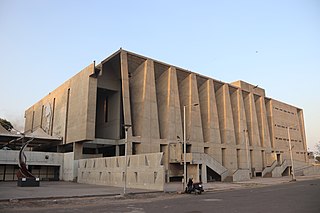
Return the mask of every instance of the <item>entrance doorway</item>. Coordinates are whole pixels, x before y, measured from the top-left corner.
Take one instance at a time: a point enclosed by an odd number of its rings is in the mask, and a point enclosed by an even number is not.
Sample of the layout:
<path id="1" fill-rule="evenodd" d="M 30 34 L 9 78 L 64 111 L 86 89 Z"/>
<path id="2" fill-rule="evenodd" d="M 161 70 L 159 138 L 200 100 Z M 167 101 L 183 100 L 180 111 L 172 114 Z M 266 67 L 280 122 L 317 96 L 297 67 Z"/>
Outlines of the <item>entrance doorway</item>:
<path id="1" fill-rule="evenodd" d="M 277 162 L 278 166 L 281 165 L 281 155 L 280 154 L 276 154 L 277 158 Z"/>

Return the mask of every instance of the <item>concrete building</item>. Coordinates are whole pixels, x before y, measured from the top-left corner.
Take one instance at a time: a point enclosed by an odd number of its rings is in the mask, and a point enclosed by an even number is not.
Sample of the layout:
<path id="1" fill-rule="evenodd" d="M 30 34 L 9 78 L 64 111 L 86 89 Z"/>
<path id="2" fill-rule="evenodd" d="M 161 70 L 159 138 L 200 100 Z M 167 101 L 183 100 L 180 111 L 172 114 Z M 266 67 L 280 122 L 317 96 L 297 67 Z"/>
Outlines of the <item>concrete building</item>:
<path id="1" fill-rule="evenodd" d="M 66 180 L 76 180 L 80 182 L 121 186 L 126 179 L 129 187 L 162 189 L 165 182 L 182 181 L 184 174 L 183 136 L 185 128 L 186 142 L 186 178 L 192 177 L 197 181 L 236 181 L 248 179 L 253 176 L 269 177 L 289 174 L 292 163 L 289 150 L 289 141 L 293 145 L 292 155 L 297 172 L 308 163 L 303 110 L 294 106 L 266 97 L 265 90 L 261 88 L 242 81 L 226 83 L 171 65 L 120 49 L 97 65 L 91 64 L 25 111 L 25 133 L 31 133 L 41 128 L 48 136 L 63 138 L 59 145 L 50 146 L 37 150 L 64 153 L 68 172 Z M 127 132 L 127 165 L 125 157 L 125 125 L 131 125 Z M 128 169 L 126 174 L 124 168 Z"/>

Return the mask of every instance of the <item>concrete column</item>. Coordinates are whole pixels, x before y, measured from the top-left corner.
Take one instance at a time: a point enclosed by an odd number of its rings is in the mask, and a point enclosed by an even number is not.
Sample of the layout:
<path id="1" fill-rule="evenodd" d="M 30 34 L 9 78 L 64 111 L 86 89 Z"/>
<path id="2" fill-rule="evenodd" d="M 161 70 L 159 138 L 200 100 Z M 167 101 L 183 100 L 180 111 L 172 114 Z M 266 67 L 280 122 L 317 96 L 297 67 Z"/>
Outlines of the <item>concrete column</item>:
<path id="1" fill-rule="evenodd" d="M 83 142 L 74 142 L 73 144 L 74 160 L 78 160 L 84 158 L 82 157 L 83 155 Z"/>
<path id="2" fill-rule="evenodd" d="M 58 145 L 57 148 L 57 152 L 60 153 L 64 153 L 65 151 L 65 149 L 63 145 Z"/>
<path id="3" fill-rule="evenodd" d="M 120 152 L 119 145 L 116 145 L 115 148 L 115 155 L 118 156 L 120 155 Z"/>
<path id="4" fill-rule="evenodd" d="M 247 159 L 247 153 L 245 149 L 246 148 L 241 148 L 240 150 L 239 148 L 238 155 L 239 153 L 238 164 L 239 165 L 238 169 L 248 169 L 248 163 L 251 163 L 247 161 L 250 159 Z"/>
<path id="5" fill-rule="evenodd" d="M 88 86 L 88 93 L 87 100 L 88 98 L 87 105 L 88 105 L 86 123 L 86 138 L 92 140 L 96 139 L 95 138 L 96 118 L 96 114 L 97 94 L 97 78 L 91 78 L 90 76 Z M 92 71 L 93 73 L 95 68 L 92 64 Z"/>
<path id="6" fill-rule="evenodd" d="M 202 179 L 202 183 L 207 183 L 207 168 L 206 164 L 202 164 L 202 175 L 201 173 Z"/>

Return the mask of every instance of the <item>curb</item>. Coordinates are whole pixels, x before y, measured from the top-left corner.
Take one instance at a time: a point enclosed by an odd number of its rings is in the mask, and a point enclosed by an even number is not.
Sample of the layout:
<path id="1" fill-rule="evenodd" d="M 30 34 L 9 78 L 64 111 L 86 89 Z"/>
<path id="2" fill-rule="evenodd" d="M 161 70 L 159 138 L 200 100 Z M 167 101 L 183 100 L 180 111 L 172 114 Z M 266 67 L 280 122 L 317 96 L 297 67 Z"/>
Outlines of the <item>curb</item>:
<path id="1" fill-rule="evenodd" d="M 48 200 L 61 199 L 80 198 L 100 197 L 111 197 L 120 196 L 123 194 L 117 193 L 113 193 L 111 194 L 100 194 L 82 195 L 63 196 L 57 196 L 39 197 L 21 198 L 10 198 L 0 199 L 0 202 L 15 202 L 23 201 L 42 200 Z M 151 191 L 149 192 L 130 192 L 126 194 L 126 196 L 135 195 L 145 194 L 149 194 L 164 193 L 163 191 Z"/>
<path id="2" fill-rule="evenodd" d="M 79 198 L 94 197 L 105 197 L 118 196 L 122 194 L 100 194 L 98 195 L 83 195 L 65 196 L 57 196 L 43 197 L 39 197 L 21 198 L 12 198 L 0 199 L 0 202 L 13 202 L 17 201 L 32 200 L 44 200 L 61 199 Z"/>

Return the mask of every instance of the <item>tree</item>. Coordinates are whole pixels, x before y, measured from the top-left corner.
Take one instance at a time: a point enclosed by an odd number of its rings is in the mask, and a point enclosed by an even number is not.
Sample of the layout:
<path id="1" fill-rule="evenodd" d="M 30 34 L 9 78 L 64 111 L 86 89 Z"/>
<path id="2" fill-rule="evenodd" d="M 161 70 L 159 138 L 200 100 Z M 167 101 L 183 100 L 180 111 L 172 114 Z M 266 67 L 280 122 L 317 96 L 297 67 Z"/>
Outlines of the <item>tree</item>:
<path id="1" fill-rule="evenodd" d="M 0 118 L 0 123 L 7 131 L 11 131 L 13 129 L 13 125 L 8 121 L 5 119 Z"/>
<path id="2" fill-rule="evenodd" d="M 314 154 L 317 156 L 320 156 L 320 140 L 315 146 L 315 150 Z"/>

